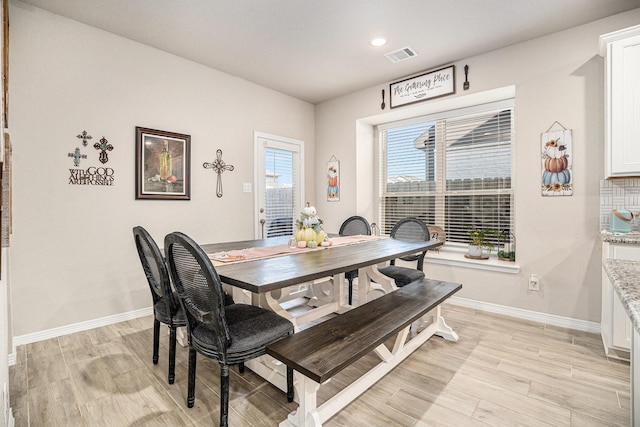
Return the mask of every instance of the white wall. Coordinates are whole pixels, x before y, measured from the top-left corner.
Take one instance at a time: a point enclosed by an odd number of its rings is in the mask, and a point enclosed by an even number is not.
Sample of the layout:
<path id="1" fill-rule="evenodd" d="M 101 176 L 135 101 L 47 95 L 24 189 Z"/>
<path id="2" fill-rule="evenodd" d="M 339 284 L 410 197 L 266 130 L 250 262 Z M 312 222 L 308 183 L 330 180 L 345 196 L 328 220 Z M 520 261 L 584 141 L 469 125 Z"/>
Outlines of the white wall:
<path id="1" fill-rule="evenodd" d="M 370 123 L 379 123 L 421 114 L 436 103 L 448 104 L 455 98 L 512 85 L 516 87 L 515 116 L 514 176 L 516 207 L 517 260 L 522 269 L 515 275 L 436 265 L 425 266 L 428 277 L 464 283 L 458 296 L 484 302 L 592 322 L 600 322 L 601 243 L 597 235 L 599 227 L 599 181 L 603 175 L 603 60 L 596 55 L 599 35 L 637 24 L 640 20 L 640 8 L 636 10 L 545 37 L 456 62 L 456 95 L 397 109 L 380 111 L 381 89 L 388 89 L 388 83 L 319 104 L 316 108 L 316 170 L 319 176 L 332 154 L 341 161 L 341 202 L 335 203 L 323 202 L 327 184 L 318 179 L 316 189 L 318 199 L 316 206 L 328 230 L 337 230 L 342 220 L 353 214 L 361 214 L 374 221 L 376 212 L 372 202 L 376 196 L 374 143 Z M 548 129 L 556 120 L 573 131 L 573 168 L 574 194 L 570 197 L 553 198 L 540 196 L 540 134 Z M 527 277 L 532 273 L 539 274 L 542 287 L 536 294 L 527 290 Z M 469 64 L 470 91 L 462 91 L 464 64 Z"/>
<path id="2" fill-rule="evenodd" d="M 254 84 L 149 47 L 72 21 L 13 0 L 10 4 L 10 71 L 9 122 L 14 150 L 13 235 L 11 250 L 11 285 L 14 336 L 19 336 L 148 307 L 152 301 L 133 244 L 131 227 L 143 224 L 160 243 L 168 232 L 181 230 L 203 243 L 253 238 L 253 193 L 243 193 L 243 183 L 253 183 L 253 130 L 305 141 L 305 152 L 314 153 L 314 106 Z M 141 126 L 191 135 L 191 201 L 135 200 L 135 126 Z M 114 187 L 68 185 L 69 169 L 74 166 L 67 154 L 81 143 L 75 136 L 85 129 L 94 137 L 92 144 L 104 135 L 114 147 L 106 165 L 116 170 Z M 215 197 L 215 174 L 201 164 L 212 161 L 218 148 L 223 150 L 223 160 L 236 168 L 223 174 L 224 197 Z M 98 166 L 97 152 L 90 146 L 83 149 L 89 156 L 79 167 Z M 309 154 L 306 168 L 309 175 L 314 173 L 313 156 Z M 314 188 L 309 178 L 305 197 L 313 199 Z"/>
<path id="3" fill-rule="evenodd" d="M 242 193 L 242 182 L 253 182 L 253 130 L 306 141 L 306 200 L 314 201 L 328 231 L 335 231 L 345 217 L 359 212 L 373 219 L 376 189 L 371 122 L 385 121 L 395 114 L 417 114 L 421 105 L 380 112 L 380 89 L 388 89 L 388 83 L 314 106 L 206 67 L 12 0 L 11 4 L 9 126 L 14 147 L 14 213 L 11 267 L 12 327 L 15 336 L 24 335 L 148 307 L 151 300 L 131 241 L 131 227 L 142 223 L 160 242 L 166 233 L 180 229 L 203 243 L 253 238 L 253 194 Z M 598 239 L 598 183 L 602 176 L 603 106 L 603 60 L 596 56 L 598 35 L 636 24 L 640 19 L 640 9 L 553 35 L 457 62 L 457 94 L 453 98 L 510 85 L 516 85 L 516 112 L 515 177 L 519 275 L 513 275 L 429 265 L 428 276 L 463 282 L 462 297 L 588 321 L 600 321 L 600 243 Z M 134 200 L 135 125 L 192 135 L 192 201 L 138 201 Z M 562 198 L 540 197 L 539 136 L 556 120 L 574 131 L 574 196 Z M 114 187 L 82 187 L 67 184 L 72 160 L 67 155 L 80 143 L 75 136 L 85 128 L 96 138 L 104 136 L 115 146 L 107 165 L 115 170 L 116 182 Z M 341 202 L 325 203 L 324 169 L 332 154 L 341 161 Z M 223 175 L 225 197 L 215 197 L 215 174 L 200 165 L 213 159 L 217 148 L 223 149 L 223 158 L 236 169 Z M 535 272 L 542 278 L 542 292 L 533 294 L 526 291 L 526 276 Z M 470 91 L 462 91 L 463 65 L 470 64 Z M 98 165 L 97 152 L 80 166 Z"/>

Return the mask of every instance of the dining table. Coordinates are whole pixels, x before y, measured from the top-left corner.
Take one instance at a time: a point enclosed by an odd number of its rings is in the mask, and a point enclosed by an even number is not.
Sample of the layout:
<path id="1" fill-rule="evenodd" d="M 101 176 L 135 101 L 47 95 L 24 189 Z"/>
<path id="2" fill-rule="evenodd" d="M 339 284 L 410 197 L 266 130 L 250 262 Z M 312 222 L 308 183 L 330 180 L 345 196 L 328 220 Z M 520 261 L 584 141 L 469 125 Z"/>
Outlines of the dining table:
<path id="1" fill-rule="evenodd" d="M 386 265 L 391 260 L 438 248 L 444 244 L 439 240 L 402 240 L 378 236 L 334 236 L 329 239 L 329 246 L 320 246 L 316 248 L 302 248 L 289 246 L 290 236 L 209 244 L 201 244 L 202 249 L 207 253 L 225 287 L 232 287 L 235 302 L 249 295 L 250 303 L 272 310 L 291 321 L 296 332 L 313 323 L 321 321 L 323 317 L 343 313 L 354 307 L 347 302 L 347 284 L 344 272 L 358 270 L 357 303 L 364 304 L 375 297 L 396 290 L 394 280 L 380 273 L 377 267 Z M 286 379 L 283 366 L 277 361 L 266 355 L 247 363 L 247 367 L 282 390 L 286 390 Z M 292 313 L 283 302 L 286 290 L 305 285 L 310 308 L 301 313 Z"/>
<path id="2" fill-rule="evenodd" d="M 281 237 L 201 245 L 203 249 L 210 257 L 222 282 L 251 293 L 253 304 L 267 307 L 292 320 L 296 329 L 305 322 L 314 319 L 307 316 L 298 320 L 281 307 L 277 297 L 282 297 L 281 290 L 305 283 L 313 284 L 324 279 L 330 279 L 330 294 L 329 307 L 325 303 L 318 316 L 333 312 L 338 313 L 350 308 L 346 298 L 344 273 L 348 271 L 359 270 L 358 289 L 359 303 L 364 303 L 374 297 L 376 292 L 387 293 L 396 289 L 393 279 L 381 274 L 377 267 L 385 264 L 391 260 L 440 247 L 443 243 L 439 239 L 423 240 L 403 240 L 377 236 L 335 236 L 330 239 L 331 245 L 314 248 L 289 247 L 288 243 L 289 237 Z M 265 248 L 264 252 L 258 249 Z"/>

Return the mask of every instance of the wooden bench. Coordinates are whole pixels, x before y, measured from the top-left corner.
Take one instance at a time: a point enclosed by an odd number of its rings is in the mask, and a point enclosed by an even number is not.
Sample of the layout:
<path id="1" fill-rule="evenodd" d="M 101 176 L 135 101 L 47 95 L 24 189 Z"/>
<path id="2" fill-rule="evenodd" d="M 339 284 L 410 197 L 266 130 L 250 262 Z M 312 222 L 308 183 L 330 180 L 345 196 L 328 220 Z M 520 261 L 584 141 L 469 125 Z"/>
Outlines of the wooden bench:
<path id="1" fill-rule="evenodd" d="M 266 350 L 268 354 L 296 370 L 295 388 L 299 406 L 280 426 L 319 426 L 365 391 L 408 356 L 434 334 L 456 342 L 458 336 L 445 322 L 441 315 L 440 306 L 445 300 L 462 288 L 461 284 L 425 279 L 414 282 L 335 317 L 269 345 Z M 364 375 L 317 408 L 316 393 L 319 386 L 372 350 L 380 357 L 381 361 Z M 408 340 L 410 325 L 434 309 L 434 321 Z M 396 338 L 391 350 L 385 344 L 394 334 Z"/>

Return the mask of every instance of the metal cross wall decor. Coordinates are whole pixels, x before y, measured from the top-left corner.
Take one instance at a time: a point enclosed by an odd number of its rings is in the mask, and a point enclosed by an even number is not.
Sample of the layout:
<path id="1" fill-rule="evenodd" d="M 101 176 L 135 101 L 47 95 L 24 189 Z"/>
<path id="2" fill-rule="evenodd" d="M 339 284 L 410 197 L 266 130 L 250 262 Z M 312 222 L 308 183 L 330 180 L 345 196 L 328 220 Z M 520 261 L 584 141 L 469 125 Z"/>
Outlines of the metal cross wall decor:
<path id="1" fill-rule="evenodd" d="M 111 151 L 115 148 L 110 144 L 109 144 L 107 139 L 104 137 L 102 137 L 99 143 L 95 143 L 93 147 L 97 150 L 100 150 L 99 161 L 104 164 L 108 162 L 108 156 L 107 151 Z"/>
<path id="2" fill-rule="evenodd" d="M 82 133 L 77 135 L 77 138 L 82 139 L 82 142 L 83 146 L 87 146 L 88 140 L 92 139 L 92 136 L 88 134 L 86 130 L 83 130 Z"/>
<path id="3" fill-rule="evenodd" d="M 73 157 L 74 159 L 73 161 L 75 166 L 79 166 L 81 158 L 82 159 L 86 159 L 88 155 L 82 154 L 81 155 L 80 151 L 79 147 L 76 147 L 73 153 L 68 153 L 68 157 Z"/>
<path id="4" fill-rule="evenodd" d="M 216 152 L 216 160 L 212 163 L 205 162 L 202 166 L 206 169 L 212 169 L 217 175 L 216 195 L 220 199 L 223 195 L 223 191 L 222 184 L 221 175 L 225 170 L 234 171 L 234 166 L 230 165 L 226 165 L 222 158 L 222 150 L 218 149 Z"/>

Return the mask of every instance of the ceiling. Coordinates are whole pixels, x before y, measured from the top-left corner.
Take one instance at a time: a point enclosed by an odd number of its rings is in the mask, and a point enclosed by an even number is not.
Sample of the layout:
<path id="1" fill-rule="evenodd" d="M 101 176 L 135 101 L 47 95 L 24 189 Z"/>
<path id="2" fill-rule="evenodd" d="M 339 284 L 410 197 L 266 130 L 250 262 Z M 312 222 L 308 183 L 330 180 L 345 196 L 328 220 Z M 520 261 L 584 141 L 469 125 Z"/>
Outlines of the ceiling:
<path id="1" fill-rule="evenodd" d="M 24 2 L 89 25 L 160 49 L 312 103 L 316 103 L 368 87 L 389 82 L 486 52 L 640 7 L 640 0 L 318 0 L 23 0 Z M 383 54 L 409 46 L 419 53 L 416 57 L 393 64 Z M 375 36 L 384 36 L 388 42 L 384 47 L 371 47 L 368 42 Z"/>

